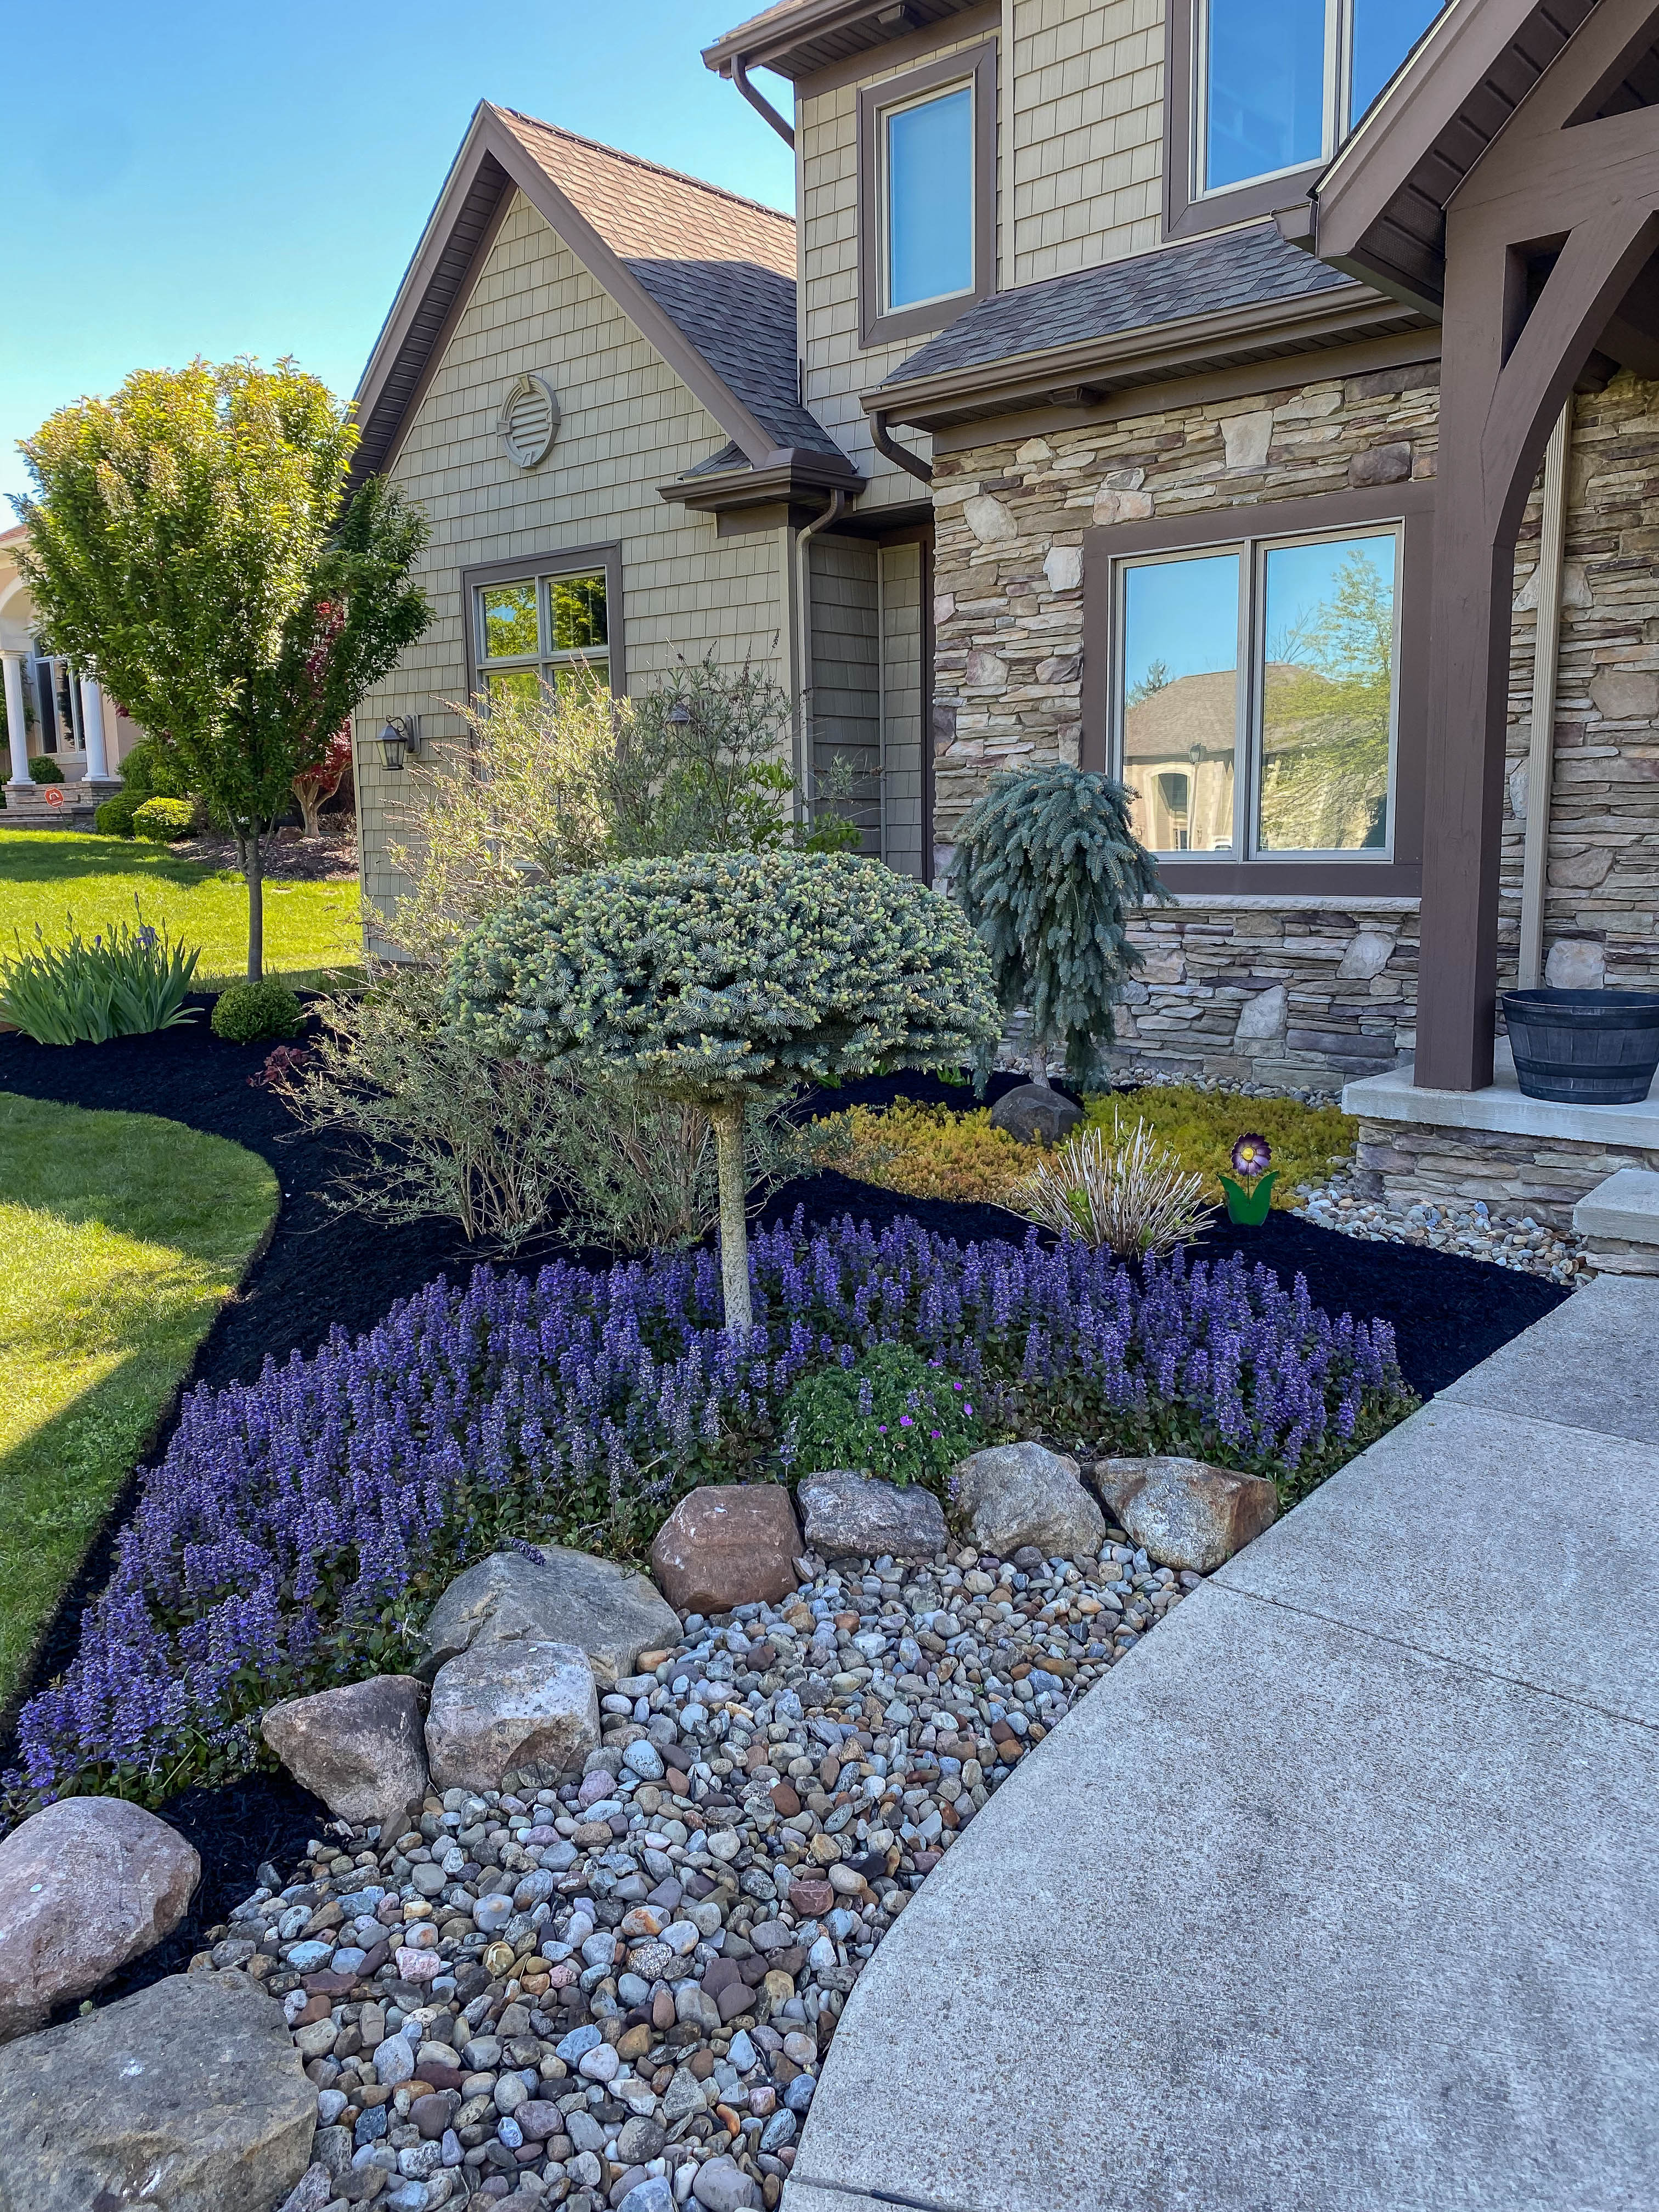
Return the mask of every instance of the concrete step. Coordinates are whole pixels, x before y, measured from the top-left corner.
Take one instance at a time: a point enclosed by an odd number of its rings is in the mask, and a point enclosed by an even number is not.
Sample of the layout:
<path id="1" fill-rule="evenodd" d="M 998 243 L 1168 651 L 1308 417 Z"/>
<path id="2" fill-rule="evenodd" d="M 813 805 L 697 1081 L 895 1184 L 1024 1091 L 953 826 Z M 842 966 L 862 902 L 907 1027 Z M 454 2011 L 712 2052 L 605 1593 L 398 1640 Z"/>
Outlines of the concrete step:
<path id="1" fill-rule="evenodd" d="M 1573 1226 L 1588 1242 L 1587 1257 L 1600 1272 L 1631 1273 L 1659 1273 L 1659 1171 L 1625 1167 L 1607 1177 L 1575 1204 Z"/>

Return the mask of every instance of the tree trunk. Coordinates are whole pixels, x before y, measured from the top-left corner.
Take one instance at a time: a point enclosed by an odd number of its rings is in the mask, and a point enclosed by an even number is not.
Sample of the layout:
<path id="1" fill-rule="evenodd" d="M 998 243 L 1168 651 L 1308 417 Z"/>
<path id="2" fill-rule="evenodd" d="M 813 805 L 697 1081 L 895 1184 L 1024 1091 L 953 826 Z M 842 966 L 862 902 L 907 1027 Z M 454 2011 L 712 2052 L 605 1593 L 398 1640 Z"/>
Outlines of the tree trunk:
<path id="1" fill-rule="evenodd" d="M 324 796 L 319 788 L 308 781 L 300 780 L 295 782 L 295 792 L 302 816 L 303 833 L 307 838 L 316 838 L 320 835 L 319 822 L 320 811 Z"/>
<path id="2" fill-rule="evenodd" d="M 1033 1085 L 1045 1088 L 1050 1087 L 1048 1073 L 1049 1060 L 1048 1039 L 1038 1037 L 1033 1031 L 1030 1046 L 1030 1079 Z"/>
<path id="3" fill-rule="evenodd" d="M 249 916 L 247 969 L 248 981 L 259 981 L 263 975 L 263 878 L 259 827 L 257 819 L 252 825 L 246 843 L 246 875 Z"/>
<path id="4" fill-rule="evenodd" d="M 744 1115 L 741 1104 L 726 1103 L 708 1109 L 716 1140 L 720 1207 L 720 1237 L 724 1309 L 727 1331 L 743 1338 L 752 1333 L 753 1322 L 748 1264 L 744 1157 Z"/>

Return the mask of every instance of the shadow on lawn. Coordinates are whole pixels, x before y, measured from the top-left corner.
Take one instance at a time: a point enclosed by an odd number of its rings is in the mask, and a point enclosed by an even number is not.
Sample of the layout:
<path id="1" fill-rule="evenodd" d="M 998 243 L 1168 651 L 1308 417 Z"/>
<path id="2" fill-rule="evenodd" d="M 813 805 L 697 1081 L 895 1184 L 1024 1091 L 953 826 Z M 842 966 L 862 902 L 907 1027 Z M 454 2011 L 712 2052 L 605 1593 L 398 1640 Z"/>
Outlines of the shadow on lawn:
<path id="1" fill-rule="evenodd" d="M 186 889 L 219 875 L 238 881 L 236 874 L 182 858 L 166 847 L 118 838 L 58 831 L 28 831 L 7 839 L 0 854 L 0 879 L 20 884 L 71 884 L 89 875 L 127 877 L 140 892 L 146 884 L 166 884 Z M 7 826 L 0 814 L 0 832 Z"/>

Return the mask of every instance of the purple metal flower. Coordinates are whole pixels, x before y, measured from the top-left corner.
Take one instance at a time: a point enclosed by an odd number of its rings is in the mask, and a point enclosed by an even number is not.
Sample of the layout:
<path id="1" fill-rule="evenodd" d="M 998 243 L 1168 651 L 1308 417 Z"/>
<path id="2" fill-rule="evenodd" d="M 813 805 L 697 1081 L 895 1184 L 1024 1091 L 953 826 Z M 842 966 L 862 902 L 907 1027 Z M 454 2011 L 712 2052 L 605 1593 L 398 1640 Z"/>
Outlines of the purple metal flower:
<path id="1" fill-rule="evenodd" d="M 1233 1147 L 1231 1163 L 1236 1173 L 1254 1182 L 1269 1169 L 1272 1164 L 1271 1149 L 1265 1137 L 1258 1133 L 1247 1133 L 1241 1136 Z"/>

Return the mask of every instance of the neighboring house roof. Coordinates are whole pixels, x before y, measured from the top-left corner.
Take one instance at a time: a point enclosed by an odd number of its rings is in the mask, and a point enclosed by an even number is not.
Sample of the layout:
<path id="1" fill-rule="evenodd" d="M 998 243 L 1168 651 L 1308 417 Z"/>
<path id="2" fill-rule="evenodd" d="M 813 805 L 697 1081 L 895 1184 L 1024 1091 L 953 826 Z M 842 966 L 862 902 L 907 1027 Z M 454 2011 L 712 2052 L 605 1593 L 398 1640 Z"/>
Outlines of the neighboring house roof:
<path id="1" fill-rule="evenodd" d="M 1455 0 L 1437 20 L 1316 184 L 1309 204 L 1279 217 L 1285 234 L 1341 269 L 1432 313 L 1444 291 L 1444 210 L 1453 193 L 1595 7 L 1597 0 Z M 1654 48 L 1628 54 L 1620 79 L 1607 87 L 1602 107 L 1608 114 L 1649 104 L 1659 88 Z"/>
<path id="2" fill-rule="evenodd" d="M 777 0 L 777 3 L 753 16 L 704 49 L 705 65 L 729 76 L 738 60 L 749 66 L 762 65 L 793 79 L 981 4 L 981 0 L 905 0 L 902 6 L 890 0 Z"/>
<path id="3" fill-rule="evenodd" d="M 512 111 L 481 103 L 380 335 L 357 392 L 362 440 L 355 468 L 359 475 L 386 467 L 435 370 L 516 186 L 690 388 L 750 466 L 776 466 L 798 455 L 797 471 L 827 483 L 856 484 L 856 471 L 799 400 L 795 332 L 795 225 L 787 215 Z"/>
<path id="4" fill-rule="evenodd" d="M 866 408 L 924 428 L 1054 399 L 1085 399 L 1125 386 L 1352 338 L 1358 325 L 1368 331 L 1412 326 L 1424 319 L 1287 244 L 1270 221 L 993 295 L 923 345 L 863 400 Z"/>

